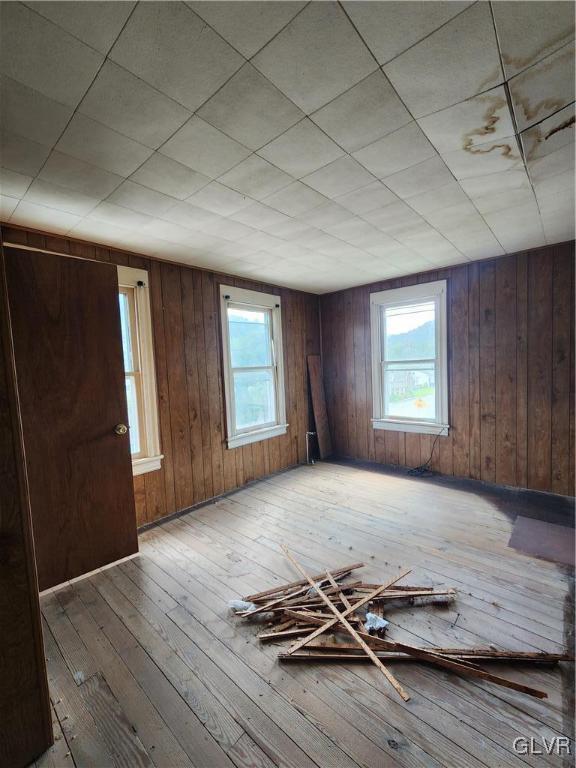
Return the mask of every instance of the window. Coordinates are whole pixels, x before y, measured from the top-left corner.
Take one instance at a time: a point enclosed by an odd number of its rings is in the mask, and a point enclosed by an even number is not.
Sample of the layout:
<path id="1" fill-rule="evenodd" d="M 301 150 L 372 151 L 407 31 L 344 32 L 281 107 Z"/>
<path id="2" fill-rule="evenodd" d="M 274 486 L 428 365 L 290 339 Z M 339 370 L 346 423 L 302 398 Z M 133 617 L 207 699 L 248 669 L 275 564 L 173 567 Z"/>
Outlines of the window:
<path id="1" fill-rule="evenodd" d="M 446 281 L 437 281 L 371 294 L 372 369 L 373 391 L 373 428 L 448 435 L 447 325 L 446 320 Z"/>
<path id="2" fill-rule="evenodd" d="M 287 431 L 285 410 L 280 297 L 272 295 L 221 285 L 220 290 L 224 369 L 227 421 L 227 445 L 231 448 L 283 434 Z"/>
<path id="3" fill-rule="evenodd" d="M 133 469 L 133 475 L 160 469 L 162 457 L 160 453 L 156 386 L 148 282 L 148 271 L 119 266 L 118 271 L 120 315 L 129 429 Z"/>

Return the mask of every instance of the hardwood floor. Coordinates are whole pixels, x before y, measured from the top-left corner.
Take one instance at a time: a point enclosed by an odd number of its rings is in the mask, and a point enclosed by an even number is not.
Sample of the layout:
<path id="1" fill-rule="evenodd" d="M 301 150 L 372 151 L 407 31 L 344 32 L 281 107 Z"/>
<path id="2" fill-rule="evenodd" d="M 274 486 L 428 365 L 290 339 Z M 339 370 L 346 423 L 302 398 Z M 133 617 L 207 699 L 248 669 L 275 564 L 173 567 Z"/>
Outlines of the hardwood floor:
<path id="1" fill-rule="evenodd" d="M 560 651 L 568 640 L 574 594 L 568 569 L 526 556 L 507 547 L 519 495 L 461 483 L 419 479 L 341 464 L 324 463 L 296 468 L 244 488 L 233 495 L 140 534 L 140 555 L 41 596 L 56 742 L 37 767 L 88 766 L 238 768 L 278 766 L 348 768 L 359 765 L 371 768 L 472 768 L 533 765 L 568 766 L 558 755 L 516 755 L 512 748 L 513 738 L 570 734 L 573 700 L 569 665 L 554 669 L 498 667 L 499 673 L 549 692 L 544 702 L 499 687 L 419 664 L 396 664 L 393 671 L 412 698 L 405 704 L 376 669 L 365 665 L 282 665 L 275 659 L 280 646 L 258 644 L 256 626 L 241 621 L 228 610 L 228 600 L 298 578 L 279 550 L 284 542 L 303 565 L 315 571 L 363 560 L 366 581 L 382 581 L 402 568 L 413 568 L 405 583 L 453 586 L 459 591 L 456 604 L 445 608 L 423 607 L 391 611 L 389 636 L 421 645 L 467 646 L 492 644 L 496 648 Z"/>

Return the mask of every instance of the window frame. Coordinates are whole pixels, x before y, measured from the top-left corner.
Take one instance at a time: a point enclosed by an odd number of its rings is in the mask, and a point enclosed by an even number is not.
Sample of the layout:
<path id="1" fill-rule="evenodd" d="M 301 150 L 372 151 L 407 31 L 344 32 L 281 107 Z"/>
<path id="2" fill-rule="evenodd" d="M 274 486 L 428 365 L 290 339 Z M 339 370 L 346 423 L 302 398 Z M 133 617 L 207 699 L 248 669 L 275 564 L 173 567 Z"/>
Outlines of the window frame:
<path id="1" fill-rule="evenodd" d="M 285 434 L 289 426 L 286 420 L 286 409 L 284 363 L 282 336 L 281 296 L 220 284 L 220 307 L 224 388 L 227 431 L 226 440 L 228 449 L 234 448 Z M 255 429 L 251 427 L 236 429 L 235 422 L 235 404 L 233 375 L 234 369 L 231 363 L 231 356 L 227 309 L 242 306 L 257 310 L 265 310 L 271 313 L 270 336 L 272 359 L 272 366 L 255 366 L 256 370 L 272 368 L 275 391 L 276 407 L 276 416 L 275 421 Z"/>
<path id="2" fill-rule="evenodd" d="M 132 469 L 135 476 L 160 469 L 163 456 L 160 451 L 160 443 L 159 420 L 151 311 L 150 306 L 149 276 L 146 270 L 117 265 L 119 293 L 123 289 L 132 290 L 133 302 L 131 306 L 131 319 L 134 324 L 133 347 L 136 343 L 136 349 L 132 351 L 138 361 L 140 384 L 138 388 L 141 397 L 138 403 L 141 444 L 139 453 L 132 456 Z"/>
<path id="3" fill-rule="evenodd" d="M 373 428 L 415 433 L 440 435 L 445 436 L 449 434 L 449 389 L 448 366 L 447 303 L 447 280 L 441 280 L 399 288 L 370 293 L 371 342 L 372 374 Z M 384 397 L 384 376 L 383 372 L 386 362 L 384 350 L 384 318 L 386 309 L 412 305 L 433 302 L 436 308 L 435 327 L 436 336 L 435 379 L 436 405 L 436 416 L 435 420 L 396 417 L 386 416 Z"/>

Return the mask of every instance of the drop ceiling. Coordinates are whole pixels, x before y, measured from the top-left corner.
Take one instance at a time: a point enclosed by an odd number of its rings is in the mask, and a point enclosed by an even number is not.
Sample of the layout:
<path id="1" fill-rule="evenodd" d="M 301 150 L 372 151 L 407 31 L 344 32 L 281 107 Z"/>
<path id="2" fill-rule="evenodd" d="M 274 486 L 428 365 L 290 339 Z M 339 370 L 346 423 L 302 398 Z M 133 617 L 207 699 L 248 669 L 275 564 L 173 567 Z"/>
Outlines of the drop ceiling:
<path id="1" fill-rule="evenodd" d="M 180 262 L 319 293 L 562 241 L 574 238 L 574 5 L 570 2 L 233 2 L 1 2 L 1 136 L 0 153 L 1 219 Z"/>

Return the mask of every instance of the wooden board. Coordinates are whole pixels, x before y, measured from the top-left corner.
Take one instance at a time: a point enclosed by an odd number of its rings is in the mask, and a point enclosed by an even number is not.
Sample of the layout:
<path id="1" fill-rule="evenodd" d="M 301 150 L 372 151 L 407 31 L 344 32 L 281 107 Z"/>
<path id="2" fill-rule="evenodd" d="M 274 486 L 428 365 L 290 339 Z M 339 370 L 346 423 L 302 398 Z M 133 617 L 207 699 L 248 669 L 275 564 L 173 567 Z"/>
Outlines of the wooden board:
<path id="1" fill-rule="evenodd" d="M 308 355 L 307 360 L 309 380 L 313 406 L 313 410 L 320 456 L 321 459 L 326 459 L 332 455 L 332 446 L 326 406 L 321 359 L 319 355 Z"/>
<path id="2" fill-rule="evenodd" d="M 30 495 L 39 584 L 41 591 L 138 551 L 129 434 L 117 435 L 114 426 L 128 423 L 119 319 L 117 273 L 115 267 L 77 258 L 68 258 L 35 251 L 5 248 L 8 291 Z"/>
<path id="3" fill-rule="evenodd" d="M 24 461 L 22 431 L 16 391 L 15 373 L 8 312 L 4 268 L 4 256 L 0 253 L 0 650 L 0 765 L 23 768 L 49 748 L 53 739 L 47 681 L 41 630 L 37 579 L 32 538 L 30 505 Z"/>

